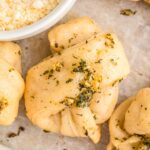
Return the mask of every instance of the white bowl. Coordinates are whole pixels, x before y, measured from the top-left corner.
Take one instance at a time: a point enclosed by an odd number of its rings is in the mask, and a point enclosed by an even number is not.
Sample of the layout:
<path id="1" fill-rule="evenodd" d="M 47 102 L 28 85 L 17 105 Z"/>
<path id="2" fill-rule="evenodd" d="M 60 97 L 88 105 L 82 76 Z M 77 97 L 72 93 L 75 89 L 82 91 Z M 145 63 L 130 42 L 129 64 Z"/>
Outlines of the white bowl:
<path id="1" fill-rule="evenodd" d="M 67 12 L 71 9 L 76 0 L 61 0 L 60 4 L 52 11 L 46 16 L 40 20 L 28 26 L 18 29 L 10 31 L 1 31 L 0 34 L 0 41 L 11 41 L 23 39 L 33 36 L 42 32 L 46 30 L 50 27 L 54 25 L 56 23 L 63 17 L 65 16 Z"/>

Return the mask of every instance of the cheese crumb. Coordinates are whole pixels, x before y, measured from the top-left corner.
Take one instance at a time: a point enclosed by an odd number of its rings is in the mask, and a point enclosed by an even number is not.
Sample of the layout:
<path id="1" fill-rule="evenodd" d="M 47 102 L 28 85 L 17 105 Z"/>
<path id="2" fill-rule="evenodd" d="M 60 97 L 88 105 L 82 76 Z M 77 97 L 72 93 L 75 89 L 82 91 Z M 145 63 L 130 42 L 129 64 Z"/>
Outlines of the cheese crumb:
<path id="1" fill-rule="evenodd" d="M 18 29 L 36 22 L 45 16 L 51 11 L 59 4 L 60 0 L 1 0 L 0 5 L 0 31 L 4 31 Z"/>

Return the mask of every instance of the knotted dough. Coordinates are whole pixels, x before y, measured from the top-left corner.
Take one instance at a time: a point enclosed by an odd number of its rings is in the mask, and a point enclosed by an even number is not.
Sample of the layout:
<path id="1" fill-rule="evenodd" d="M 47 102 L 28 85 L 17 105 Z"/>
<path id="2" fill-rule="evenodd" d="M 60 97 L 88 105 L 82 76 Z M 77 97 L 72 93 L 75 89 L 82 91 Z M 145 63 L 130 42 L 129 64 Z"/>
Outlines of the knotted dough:
<path id="1" fill-rule="evenodd" d="M 113 150 L 113 147 L 120 150 L 149 150 L 150 148 L 150 125 L 149 127 L 150 121 L 150 88 L 144 88 L 139 91 L 135 96 L 131 97 L 120 104 L 111 117 L 109 124 L 110 136 L 110 143 L 108 146 L 107 150 Z"/>
<path id="2" fill-rule="evenodd" d="M 60 53 L 55 53 L 53 57 L 48 57 L 38 64 L 34 66 L 28 71 L 26 79 L 25 102 L 28 117 L 32 122 L 34 124 L 45 130 L 54 132 L 73 137 L 84 137 L 88 136 L 95 143 L 99 142 L 101 134 L 100 132 L 101 124 L 105 122 L 110 116 L 117 102 L 118 94 L 118 83 L 128 75 L 129 71 L 129 66 L 121 44 L 115 34 L 111 33 L 95 33 L 91 35 L 91 31 L 95 31 L 96 28 L 92 21 L 92 30 L 86 30 L 85 34 L 82 33 L 81 28 L 82 24 L 87 24 L 86 21 L 91 23 L 91 19 L 87 21 L 88 18 L 79 18 L 78 20 L 72 21 L 54 28 L 50 33 L 54 37 L 59 37 L 59 40 L 51 37 L 49 38 L 52 49 L 56 50 L 53 46 L 53 41 L 57 41 L 58 46 L 64 41 L 65 49 L 59 49 Z M 80 35 L 80 38 L 75 40 L 73 45 L 68 45 L 66 49 L 66 39 L 70 38 L 70 33 L 75 33 Z M 89 31 L 91 37 L 87 36 Z M 59 32 L 57 33 L 57 27 Z"/>
<path id="3" fill-rule="evenodd" d="M 12 123 L 15 119 L 17 116 L 18 112 L 19 102 L 23 94 L 24 90 L 24 81 L 21 75 L 21 63 L 20 48 L 17 44 L 10 42 L 0 42 L 0 125 L 8 125 Z"/>

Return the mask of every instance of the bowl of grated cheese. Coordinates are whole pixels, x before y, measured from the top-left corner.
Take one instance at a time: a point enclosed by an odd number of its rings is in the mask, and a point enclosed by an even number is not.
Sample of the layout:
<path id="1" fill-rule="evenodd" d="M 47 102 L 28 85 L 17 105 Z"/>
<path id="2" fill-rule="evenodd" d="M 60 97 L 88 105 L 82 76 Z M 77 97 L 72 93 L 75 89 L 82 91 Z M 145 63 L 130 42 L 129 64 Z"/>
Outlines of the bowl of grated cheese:
<path id="1" fill-rule="evenodd" d="M 27 38 L 33 36 L 42 32 L 46 30 L 52 26 L 56 23 L 63 17 L 65 16 L 67 12 L 71 9 L 74 4 L 76 0 L 8 0 L 1 0 L 0 7 L 0 40 L 3 41 L 13 41 Z"/>

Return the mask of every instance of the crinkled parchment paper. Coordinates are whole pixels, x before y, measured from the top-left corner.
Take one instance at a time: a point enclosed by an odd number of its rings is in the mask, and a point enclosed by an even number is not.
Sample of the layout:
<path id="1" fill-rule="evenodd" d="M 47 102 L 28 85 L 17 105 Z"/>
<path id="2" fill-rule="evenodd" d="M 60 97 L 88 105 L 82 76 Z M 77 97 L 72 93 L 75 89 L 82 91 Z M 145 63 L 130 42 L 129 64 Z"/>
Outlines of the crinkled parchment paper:
<path id="1" fill-rule="evenodd" d="M 77 2 L 73 8 L 70 12 L 61 22 L 65 21 L 68 19 L 73 18 L 79 16 L 83 16 L 87 15 L 93 18 L 100 26 L 103 30 L 115 32 L 119 37 L 123 44 L 128 58 L 130 63 L 131 68 L 131 72 L 127 79 L 121 83 L 120 90 L 119 101 L 126 99 L 128 96 L 132 95 L 139 89 L 150 85 L 150 6 L 144 3 L 140 2 L 130 2 L 126 0 L 77 0 Z M 32 125 L 25 115 L 25 111 L 23 99 L 20 103 L 19 115 L 17 119 L 14 124 L 8 127 L 0 127 L 0 142 L 6 145 L 14 150 L 105 150 L 106 145 L 108 142 L 109 137 L 107 125 L 103 125 L 101 144 L 94 145 L 90 140 L 81 138 L 73 138 L 65 137 L 51 133 L 45 133 L 40 129 Z M 34 37 L 27 39 L 18 41 L 22 48 L 22 62 L 24 77 L 25 77 L 27 70 L 32 66 L 37 63 L 50 54 L 48 41 L 47 36 L 47 32 L 46 32 Z M 138 12 L 133 16 L 126 16 L 120 15 L 120 10 L 125 8 L 129 8 Z M 12 138 L 8 138 L 7 134 L 11 132 L 17 132 L 20 125 L 21 126 L 25 127 L 25 131 L 21 132 L 19 136 Z"/>

